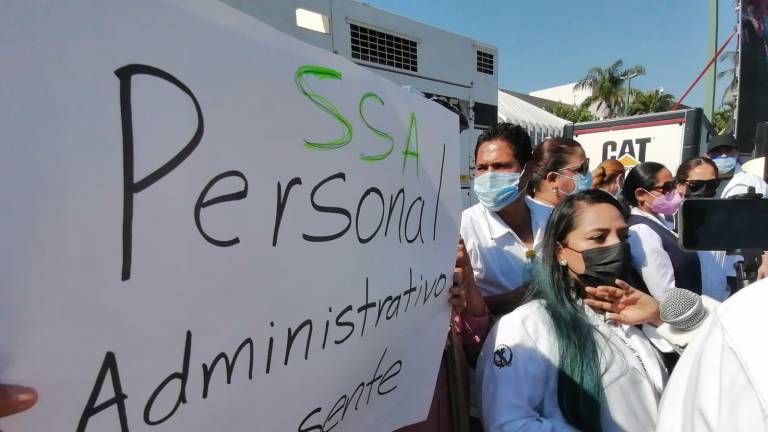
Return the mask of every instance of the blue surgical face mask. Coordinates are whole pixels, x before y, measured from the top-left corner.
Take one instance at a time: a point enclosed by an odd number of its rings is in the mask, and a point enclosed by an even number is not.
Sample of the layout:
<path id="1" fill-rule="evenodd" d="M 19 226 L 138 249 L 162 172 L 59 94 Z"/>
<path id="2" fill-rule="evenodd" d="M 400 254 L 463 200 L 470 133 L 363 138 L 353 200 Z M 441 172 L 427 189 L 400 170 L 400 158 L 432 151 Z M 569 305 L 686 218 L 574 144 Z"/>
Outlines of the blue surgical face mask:
<path id="1" fill-rule="evenodd" d="M 593 179 L 591 173 L 587 172 L 586 174 L 576 174 L 573 179 L 576 186 L 573 193 L 584 191 L 592 188 Z"/>
<path id="2" fill-rule="evenodd" d="M 502 172 L 497 172 L 493 171 L 484 174 L 474 179 L 473 189 L 482 205 L 492 211 L 498 211 L 515 201 L 520 196 L 519 183 L 522 173 Z"/>
<path id="3" fill-rule="evenodd" d="M 738 162 L 736 157 L 732 156 L 718 156 L 713 159 L 713 161 L 716 165 L 718 169 L 719 176 L 733 172 L 737 166 Z"/>
<path id="4" fill-rule="evenodd" d="M 574 183 L 574 188 L 571 192 L 567 192 L 560 190 L 559 191 L 567 195 L 571 195 L 579 192 L 587 190 L 592 188 L 593 177 L 589 171 L 585 174 L 578 173 L 571 177 L 566 175 L 555 172 L 558 175 L 571 179 Z"/>

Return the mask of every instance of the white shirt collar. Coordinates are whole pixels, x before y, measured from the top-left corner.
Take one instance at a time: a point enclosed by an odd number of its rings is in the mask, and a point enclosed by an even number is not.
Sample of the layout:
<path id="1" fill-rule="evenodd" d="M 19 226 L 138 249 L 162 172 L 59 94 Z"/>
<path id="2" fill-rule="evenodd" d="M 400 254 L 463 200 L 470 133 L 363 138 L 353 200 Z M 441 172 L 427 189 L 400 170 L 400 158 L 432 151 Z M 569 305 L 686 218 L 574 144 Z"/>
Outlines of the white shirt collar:
<path id="1" fill-rule="evenodd" d="M 511 233 L 511 229 L 501 218 L 496 212 L 483 207 L 483 212 L 485 216 L 485 221 L 488 227 L 488 231 L 491 238 L 496 239 L 506 234 Z"/>
<path id="2" fill-rule="evenodd" d="M 536 243 L 540 240 L 538 231 L 543 231 L 554 207 L 550 205 L 534 199 L 526 195 L 524 198 L 526 206 L 529 209 L 531 221 L 531 225 Z M 497 239 L 506 234 L 517 236 L 506 223 L 501 218 L 496 212 L 487 209 L 483 207 L 484 218 L 487 225 L 489 233 L 492 239 Z"/>
<path id="3" fill-rule="evenodd" d="M 542 216 L 548 218 L 551 214 L 554 208 L 554 206 L 548 203 L 543 202 L 529 196 L 525 196 L 526 203 L 531 212 L 536 215 L 533 217 Z"/>

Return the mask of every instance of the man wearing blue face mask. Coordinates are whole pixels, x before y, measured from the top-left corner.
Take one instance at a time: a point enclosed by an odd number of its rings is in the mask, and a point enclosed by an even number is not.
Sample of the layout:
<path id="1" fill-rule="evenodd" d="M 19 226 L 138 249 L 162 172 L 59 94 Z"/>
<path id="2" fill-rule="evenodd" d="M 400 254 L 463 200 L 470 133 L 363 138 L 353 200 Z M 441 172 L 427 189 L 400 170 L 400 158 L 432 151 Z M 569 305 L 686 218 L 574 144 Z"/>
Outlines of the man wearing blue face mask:
<path id="1" fill-rule="evenodd" d="M 718 171 L 718 177 L 723 180 L 718 190 L 717 195 L 721 198 L 728 198 L 734 195 L 747 193 L 749 187 L 751 186 L 755 188 L 756 193 L 763 194 L 763 198 L 768 198 L 768 184 L 759 177 L 745 172 L 741 168 L 738 158 L 738 147 L 735 139 L 732 135 L 726 134 L 712 137 L 708 144 L 707 156 L 717 165 Z"/>
<path id="2" fill-rule="evenodd" d="M 475 151 L 475 176 L 473 188 L 480 202 L 462 212 L 461 235 L 466 245 L 477 285 L 492 313 L 499 315 L 507 312 L 519 304 L 532 277 L 534 261 L 551 209 L 537 204 L 525 194 L 528 174 L 523 173 L 532 155 L 530 136 L 519 126 L 506 123 L 501 123 L 484 132 L 478 139 Z"/>

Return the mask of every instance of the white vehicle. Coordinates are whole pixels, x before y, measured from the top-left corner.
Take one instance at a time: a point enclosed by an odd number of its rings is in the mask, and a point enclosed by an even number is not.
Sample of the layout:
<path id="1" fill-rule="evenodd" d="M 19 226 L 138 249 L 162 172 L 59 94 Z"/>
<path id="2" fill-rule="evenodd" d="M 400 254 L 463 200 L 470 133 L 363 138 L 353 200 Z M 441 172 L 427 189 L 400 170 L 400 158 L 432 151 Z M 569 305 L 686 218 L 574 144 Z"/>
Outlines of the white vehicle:
<path id="1" fill-rule="evenodd" d="M 461 134 L 460 178 L 464 209 L 471 205 L 471 175 L 474 163 L 474 145 L 480 133 L 497 122 L 498 102 L 498 72 L 497 68 L 498 50 L 494 46 L 375 8 L 354 0 L 303 0 L 299 2 L 266 0 L 220 0 L 225 3 L 303 41 L 343 56 L 402 86 L 410 86 L 430 97 L 441 98 L 459 110 L 468 120 L 469 128 Z"/>
<path id="2" fill-rule="evenodd" d="M 675 111 L 565 125 L 564 136 L 575 139 L 582 145 L 590 162 L 590 170 L 594 170 L 602 161 L 609 159 L 617 159 L 628 169 L 643 162 L 654 161 L 662 164 L 674 173 L 680 164 L 687 159 L 703 154 L 707 143 L 713 132 L 712 127 L 700 108 Z"/>

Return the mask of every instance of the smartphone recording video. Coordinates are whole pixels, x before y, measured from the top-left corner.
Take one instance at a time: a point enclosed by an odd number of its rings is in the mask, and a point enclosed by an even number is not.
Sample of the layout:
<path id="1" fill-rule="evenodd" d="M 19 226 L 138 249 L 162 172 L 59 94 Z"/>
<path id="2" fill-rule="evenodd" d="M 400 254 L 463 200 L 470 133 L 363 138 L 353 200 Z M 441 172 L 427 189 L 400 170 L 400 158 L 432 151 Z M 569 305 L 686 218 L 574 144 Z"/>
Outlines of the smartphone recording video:
<path id="1" fill-rule="evenodd" d="M 680 212 L 680 223 L 679 234 L 682 247 L 689 250 L 720 250 L 724 251 L 743 250 L 768 250 L 768 199 L 759 198 L 741 199 L 719 199 L 689 198 L 683 202 Z"/>

